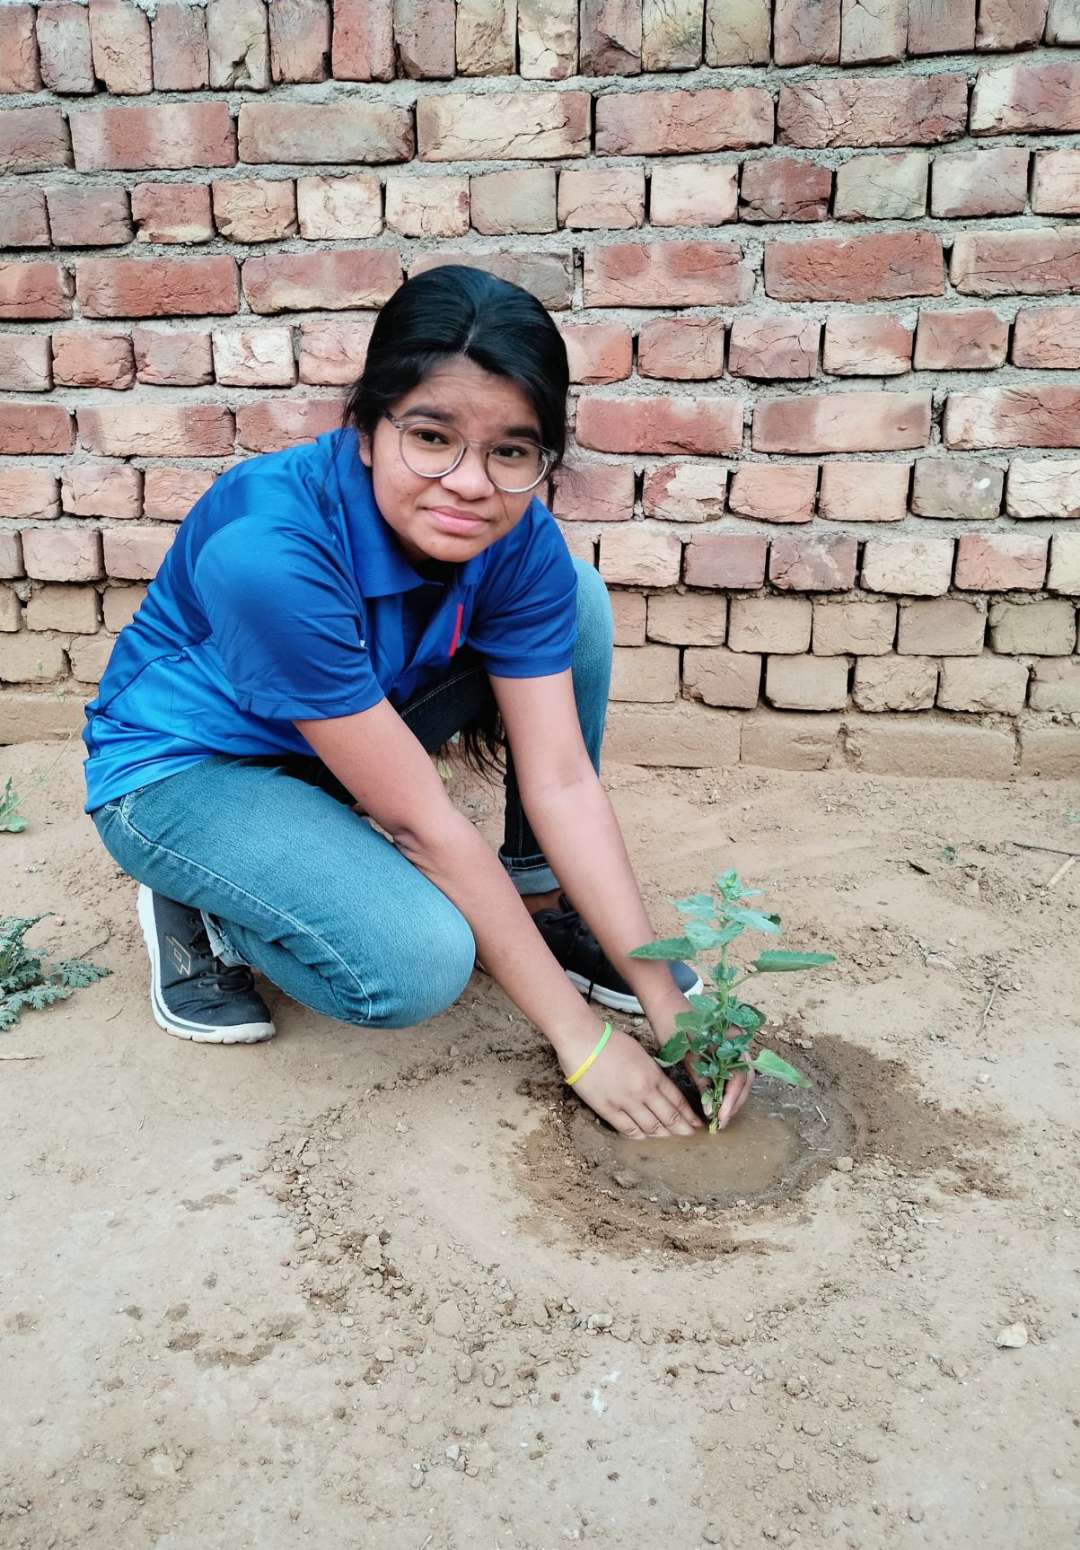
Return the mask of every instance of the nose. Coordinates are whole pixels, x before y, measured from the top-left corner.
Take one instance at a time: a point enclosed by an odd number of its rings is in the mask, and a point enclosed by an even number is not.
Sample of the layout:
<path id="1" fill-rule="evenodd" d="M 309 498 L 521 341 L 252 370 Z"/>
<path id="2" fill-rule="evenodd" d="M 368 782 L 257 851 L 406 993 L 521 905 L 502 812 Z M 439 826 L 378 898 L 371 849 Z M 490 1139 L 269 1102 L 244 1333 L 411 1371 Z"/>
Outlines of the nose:
<path id="1" fill-rule="evenodd" d="M 489 495 L 496 489 L 488 475 L 485 462 L 486 450 L 467 445 L 463 458 L 455 468 L 440 478 L 443 486 L 466 499 L 479 499 Z"/>

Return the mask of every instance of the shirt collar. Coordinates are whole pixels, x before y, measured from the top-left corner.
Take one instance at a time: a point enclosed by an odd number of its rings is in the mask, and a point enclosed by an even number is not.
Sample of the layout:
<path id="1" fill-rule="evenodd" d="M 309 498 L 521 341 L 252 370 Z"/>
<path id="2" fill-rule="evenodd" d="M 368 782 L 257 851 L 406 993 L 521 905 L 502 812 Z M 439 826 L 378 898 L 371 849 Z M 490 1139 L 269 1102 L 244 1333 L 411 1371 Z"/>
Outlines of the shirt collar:
<path id="1" fill-rule="evenodd" d="M 341 503 L 357 556 L 362 556 L 362 570 L 358 567 L 357 580 L 361 594 L 366 597 L 382 597 L 405 592 L 434 583 L 419 574 L 405 553 L 394 531 L 384 519 L 375 502 L 370 471 L 360 458 L 357 434 L 351 426 L 327 434 Z M 485 566 L 486 550 L 449 570 L 445 584 L 449 592 L 476 583 Z"/>

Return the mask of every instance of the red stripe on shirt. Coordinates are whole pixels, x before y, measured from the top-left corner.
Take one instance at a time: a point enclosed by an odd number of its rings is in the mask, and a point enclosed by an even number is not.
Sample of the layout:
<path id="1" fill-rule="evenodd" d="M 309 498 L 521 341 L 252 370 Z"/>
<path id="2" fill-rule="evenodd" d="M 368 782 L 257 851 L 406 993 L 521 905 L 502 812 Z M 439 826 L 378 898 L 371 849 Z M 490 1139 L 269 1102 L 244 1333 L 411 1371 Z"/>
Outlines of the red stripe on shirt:
<path id="1" fill-rule="evenodd" d="M 459 644 L 463 615 L 463 604 L 459 603 L 456 610 L 455 626 L 448 654 L 451 658 L 455 653 Z"/>

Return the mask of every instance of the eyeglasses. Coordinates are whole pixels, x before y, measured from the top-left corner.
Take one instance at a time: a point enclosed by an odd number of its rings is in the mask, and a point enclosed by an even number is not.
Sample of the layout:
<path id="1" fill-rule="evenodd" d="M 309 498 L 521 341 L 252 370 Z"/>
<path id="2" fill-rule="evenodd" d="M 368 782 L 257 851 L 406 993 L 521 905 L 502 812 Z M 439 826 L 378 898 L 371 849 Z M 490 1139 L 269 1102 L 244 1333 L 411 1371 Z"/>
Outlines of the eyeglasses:
<path id="1" fill-rule="evenodd" d="M 443 477 L 458 466 L 469 446 L 485 449 L 485 469 L 492 484 L 505 493 L 525 493 L 541 483 L 555 462 L 555 453 L 530 439 L 509 437 L 492 442 L 471 441 L 442 423 L 422 418 L 403 419 L 386 412 L 384 417 L 399 430 L 401 456 L 407 467 L 417 475 L 433 479 Z"/>

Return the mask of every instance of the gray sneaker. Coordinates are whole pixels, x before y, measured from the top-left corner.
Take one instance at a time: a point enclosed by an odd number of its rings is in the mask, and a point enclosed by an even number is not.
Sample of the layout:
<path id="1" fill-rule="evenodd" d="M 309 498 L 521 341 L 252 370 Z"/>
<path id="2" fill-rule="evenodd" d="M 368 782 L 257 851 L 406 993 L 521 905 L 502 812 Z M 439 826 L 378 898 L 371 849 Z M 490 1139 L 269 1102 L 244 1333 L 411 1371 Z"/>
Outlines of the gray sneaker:
<path id="1" fill-rule="evenodd" d="M 151 963 L 151 1005 L 156 1024 L 171 1034 L 198 1042 L 219 1043 L 255 1043 L 274 1037 L 276 1030 L 268 1009 L 256 990 L 250 969 L 243 965 L 228 966 L 213 954 L 201 913 L 139 885 L 137 912 Z"/>

